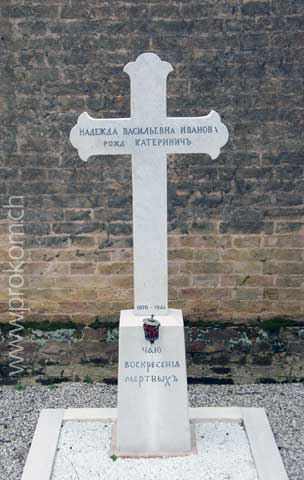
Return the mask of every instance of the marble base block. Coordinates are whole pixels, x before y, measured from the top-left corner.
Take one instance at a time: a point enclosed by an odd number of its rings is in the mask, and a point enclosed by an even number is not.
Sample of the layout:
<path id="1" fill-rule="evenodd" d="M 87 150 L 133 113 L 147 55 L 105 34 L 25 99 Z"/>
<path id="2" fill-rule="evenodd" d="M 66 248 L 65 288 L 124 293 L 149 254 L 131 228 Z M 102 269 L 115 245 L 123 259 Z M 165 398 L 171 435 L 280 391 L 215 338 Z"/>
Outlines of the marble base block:
<path id="1" fill-rule="evenodd" d="M 131 452 L 137 454 L 169 453 L 181 455 L 192 451 L 191 432 L 189 418 L 184 331 L 183 319 L 181 310 L 169 309 L 168 314 L 156 317 L 160 322 L 160 338 L 152 344 L 144 338 L 143 322 L 144 316 L 135 315 L 133 310 L 121 310 L 119 336 L 118 412 L 116 453 L 124 455 Z"/>

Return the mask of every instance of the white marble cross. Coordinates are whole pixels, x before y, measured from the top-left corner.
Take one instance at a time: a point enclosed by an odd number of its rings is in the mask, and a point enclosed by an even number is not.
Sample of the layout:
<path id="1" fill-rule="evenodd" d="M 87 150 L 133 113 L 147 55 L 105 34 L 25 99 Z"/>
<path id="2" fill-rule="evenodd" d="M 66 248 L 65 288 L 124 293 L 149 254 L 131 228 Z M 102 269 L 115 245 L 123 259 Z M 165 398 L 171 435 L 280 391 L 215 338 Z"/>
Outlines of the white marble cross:
<path id="1" fill-rule="evenodd" d="M 70 134 L 71 143 L 78 151 L 80 158 L 86 162 L 91 155 L 116 155 L 127 154 L 132 155 L 133 215 L 134 283 L 134 314 L 145 315 L 149 314 L 166 315 L 168 311 L 167 223 L 167 154 L 207 153 L 214 159 L 219 155 L 221 147 L 225 145 L 228 139 L 228 132 L 219 115 L 214 111 L 203 117 L 167 117 L 166 106 L 166 84 L 167 76 L 173 69 L 169 63 L 160 60 L 158 56 L 152 53 L 144 53 L 137 58 L 136 62 L 129 62 L 123 69 L 131 78 L 131 117 L 122 119 L 93 119 L 86 112 L 80 115 Z"/>

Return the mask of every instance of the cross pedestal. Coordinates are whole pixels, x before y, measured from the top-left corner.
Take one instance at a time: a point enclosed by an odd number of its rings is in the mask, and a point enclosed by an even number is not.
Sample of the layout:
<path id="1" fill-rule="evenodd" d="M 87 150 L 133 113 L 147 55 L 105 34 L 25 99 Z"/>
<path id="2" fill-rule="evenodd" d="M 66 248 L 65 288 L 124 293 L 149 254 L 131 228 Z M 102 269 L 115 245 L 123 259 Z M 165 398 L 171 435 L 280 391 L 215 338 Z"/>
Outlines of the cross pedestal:
<path id="1" fill-rule="evenodd" d="M 122 311 L 120 318 L 119 351 L 118 418 L 116 436 L 113 447 L 113 453 L 122 456 L 158 456 L 186 454 L 192 451 L 188 406 L 186 366 L 184 336 L 184 326 L 181 310 L 168 309 L 168 315 L 161 316 L 161 331 L 159 340 L 153 344 L 148 343 L 143 336 L 142 317 L 135 315 L 130 310 Z"/>
<path id="2" fill-rule="evenodd" d="M 133 218 L 134 284 L 134 310 L 120 312 L 118 402 L 118 414 L 115 449 L 117 455 L 141 454 L 175 455 L 191 453 L 191 436 L 188 409 L 183 317 L 180 310 L 168 310 L 167 212 L 167 154 L 208 153 L 213 160 L 219 155 L 221 147 L 228 141 L 228 131 L 215 110 L 203 117 L 167 117 L 166 104 L 166 79 L 173 66 L 151 53 L 146 53 L 139 56 L 135 62 L 128 63 L 124 70 L 131 78 L 131 117 L 122 119 L 94 119 L 84 112 L 70 133 L 70 139 L 82 159 L 86 161 L 91 155 L 115 155 L 128 154 L 132 156 Z M 151 315 L 160 319 L 160 339 L 151 344 L 144 339 L 143 320 Z"/>

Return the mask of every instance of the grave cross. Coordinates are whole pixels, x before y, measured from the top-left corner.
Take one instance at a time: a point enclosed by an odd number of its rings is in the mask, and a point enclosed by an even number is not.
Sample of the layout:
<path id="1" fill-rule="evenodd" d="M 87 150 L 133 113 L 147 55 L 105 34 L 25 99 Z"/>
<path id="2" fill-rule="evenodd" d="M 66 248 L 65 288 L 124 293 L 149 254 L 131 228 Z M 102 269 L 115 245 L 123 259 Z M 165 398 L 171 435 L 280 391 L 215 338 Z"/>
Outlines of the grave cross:
<path id="1" fill-rule="evenodd" d="M 134 284 L 134 314 L 139 315 L 153 314 L 166 315 L 168 310 L 167 224 L 167 154 L 207 153 L 214 159 L 219 155 L 221 147 L 225 145 L 228 139 L 228 132 L 219 115 L 213 110 L 207 116 L 195 117 L 167 117 L 166 106 L 166 78 L 173 69 L 169 63 L 160 60 L 158 56 L 152 53 L 144 53 L 137 58 L 136 62 L 129 62 L 123 69 L 131 78 L 131 117 L 122 119 L 94 119 L 85 112 L 79 116 L 78 121 L 71 131 L 70 138 L 72 145 L 77 148 L 80 158 L 85 161 L 92 155 L 116 155 L 127 154 L 132 155 L 133 218 Z"/>

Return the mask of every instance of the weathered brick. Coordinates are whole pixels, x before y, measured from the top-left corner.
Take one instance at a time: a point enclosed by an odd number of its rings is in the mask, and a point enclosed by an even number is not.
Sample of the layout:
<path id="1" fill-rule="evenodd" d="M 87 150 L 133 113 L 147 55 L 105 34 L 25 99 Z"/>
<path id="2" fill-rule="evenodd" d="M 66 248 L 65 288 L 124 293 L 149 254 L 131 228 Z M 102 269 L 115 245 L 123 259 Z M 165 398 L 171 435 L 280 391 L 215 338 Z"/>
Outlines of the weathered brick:
<path id="1" fill-rule="evenodd" d="M 214 263 L 208 262 L 204 263 L 198 262 L 196 263 L 192 262 L 186 262 L 183 264 L 181 264 L 180 269 L 181 273 L 203 274 L 227 273 L 232 273 L 233 265 L 229 263 Z"/>
<path id="2" fill-rule="evenodd" d="M 69 275 L 70 271 L 69 264 L 65 263 L 49 262 L 37 262 L 33 261 L 29 262 L 26 259 L 23 268 L 25 274 L 31 274 L 50 275 L 50 276 L 59 274 L 60 275 Z"/>
<path id="3" fill-rule="evenodd" d="M 262 249 L 227 249 L 223 250 L 221 255 L 223 261 L 244 262 L 259 261 L 264 262 L 267 258 L 267 253 L 269 253 Z"/>
<path id="4" fill-rule="evenodd" d="M 302 262 L 281 262 L 277 263 L 273 262 L 268 262 L 264 264 L 263 269 L 263 273 L 268 274 L 280 274 L 284 275 L 288 274 L 293 275 L 300 275 L 304 273 L 304 263 Z"/>
<path id="5" fill-rule="evenodd" d="M 265 232 L 263 233 L 271 234 L 273 231 L 273 224 L 270 222 L 266 222 L 262 220 L 262 212 L 257 212 L 257 211 L 253 214 L 249 211 L 242 211 L 236 212 L 229 222 L 222 222 L 220 225 L 220 233 L 239 233 L 241 232 L 245 234 L 256 233 Z"/>
<path id="6" fill-rule="evenodd" d="M 271 12 L 271 6 L 270 1 L 266 0 L 268 1 L 251 1 L 247 2 L 242 5 L 241 10 L 242 14 L 247 15 L 253 16 L 260 15 L 269 15 Z"/>
<path id="7" fill-rule="evenodd" d="M 96 271 L 96 265 L 91 263 L 79 262 L 75 263 L 71 263 L 70 266 L 71 274 L 77 274 L 75 275 L 84 274 L 94 274 Z"/>
<path id="8" fill-rule="evenodd" d="M 60 276 L 54 277 L 53 282 L 55 288 L 64 288 L 68 285 L 71 288 L 76 288 L 80 290 L 88 288 L 96 288 L 109 287 L 111 282 L 110 276 L 103 276 L 95 274 L 96 275 L 86 275 L 76 274 L 67 278 L 66 276 Z M 37 277 L 37 287 L 39 284 L 39 280 Z M 33 284 L 33 279 L 31 279 L 31 284 Z"/>
<path id="9" fill-rule="evenodd" d="M 97 239 L 96 237 L 78 236 L 72 236 L 71 239 L 71 244 L 73 247 L 88 248 L 92 248 L 96 247 Z"/>
<path id="10" fill-rule="evenodd" d="M 259 301 L 263 298 L 263 292 L 262 288 L 243 288 L 241 287 L 236 289 L 233 293 L 232 297 L 236 300 L 244 300 L 248 301 L 252 300 Z"/>
<path id="11" fill-rule="evenodd" d="M 289 221 L 291 222 L 276 222 L 275 225 L 275 233 L 280 234 L 289 233 L 298 231 L 302 231 L 304 236 L 304 223 L 302 222 L 295 222 Z"/>
<path id="12" fill-rule="evenodd" d="M 292 274 L 294 275 L 277 275 L 275 279 L 275 285 L 278 287 L 288 288 L 289 287 L 293 287 L 295 288 L 304 286 L 304 275 L 296 275 Z"/>
<path id="13" fill-rule="evenodd" d="M 170 277 L 169 284 L 170 286 L 175 287 L 189 287 L 191 284 L 191 280 L 188 275 L 171 275 Z"/>
<path id="14" fill-rule="evenodd" d="M 67 222 L 74 221 L 82 221 L 91 220 L 92 218 L 92 210 L 90 209 L 79 210 L 73 209 L 72 210 L 66 209 L 64 212 L 65 219 Z"/>
<path id="15" fill-rule="evenodd" d="M 303 289 L 298 288 L 286 288 L 288 289 L 280 288 L 266 288 L 264 292 L 264 296 L 266 299 L 284 301 L 304 301 L 303 298 Z"/>
<path id="16" fill-rule="evenodd" d="M 118 263 L 114 262 L 116 263 L 101 263 L 97 265 L 98 274 L 99 273 L 100 273 L 104 275 L 124 275 L 132 273 L 132 264 L 128 262 L 122 263 Z"/>
<path id="17" fill-rule="evenodd" d="M 169 260 L 192 260 L 194 255 L 194 250 L 192 249 L 173 249 L 175 250 L 169 249 L 168 256 Z"/>
<path id="18" fill-rule="evenodd" d="M 129 288 L 129 289 L 133 287 L 133 278 L 132 276 L 124 275 L 116 275 L 111 278 L 111 286 L 115 288 L 117 287 L 124 288 Z"/>
<path id="19" fill-rule="evenodd" d="M 239 262 L 231 263 L 230 261 L 229 265 L 230 265 L 233 270 L 233 273 L 246 275 L 268 273 L 267 271 L 263 271 L 263 262 L 251 261 L 244 262 L 246 261 L 243 262 Z"/>
<path id="20" fill-rule="evenodd" d="M 205 286 L 210 288 L 211 287 L 218 287 L 220 283 L 220 279 L 219 275 L 215 274 L 205 274 L 203 275 L 193 275 L 192 282 L 193 282 L 193 286 Z M 221 284 L 221 286 L 225 287 L 227 285 Z"/>
<path id="21" fill-rule="evenodd" d="M 195 298 L 206 299 L 215 300 L 213 299 L 220 300 L 229 299 L 231 295 L 231 293 L 229 289 L 225 289 L 221 288 L 214 289 L 194 287 L 190 287 L 188 288 L 184 288 L 180 289 L 179 294 L 182 298 Z"/>
<path id="22" fill-rule="evenodd" d="M 230 286 L 231 287 L 241 286 L 248 287 L 263 287 L 270 286 L 274 285 L 275 279 L 272 275 L 256 275 L 252 274 L 248 275 L 244 274 L 245 275 L 221 275 L 221 286 L 226 287 Z"/>
<path id="23" fill-rule="evenodd" d="M 50 5 L 42 6 L 29 6 L 25 5 L 23 6 L 13 5 L 11 6 L 6 6 L 1 9 L 1 14 L 6 17 L 17 18 L 25 18 L 36 17 L 43 18 L 45 17 L 49 18 L 58 17 L 58 6 L 48 6 Z"/>
<path id="24" fill-rule="evenodd" d="M 256 248 L 260 247 L 261 241 L 261 237 L 259 236 L 244 236 L 240 237 L 233 237 L 233 246 L 236 248 L 247 248 L 245 249 L 252 248 Z"/>
<path id="25" fill-rule="evenodd" d="M 279 235 L 266 236 L 262 238 L 262 243 L 264 247 L 293 248 L 301 248 L 302 241 L 301 235 L 296 234 L 298 235 L 283 235 L 277 236 Z"/>
<path id="26" fill-rule="evenodd" d="M 204 249 L 195 249 L 193 253 L 193 260 L 197 261 L 198 262 L 215 262 L 219 260 L 220 256 L 220 254 L 218 250 Z"/>

